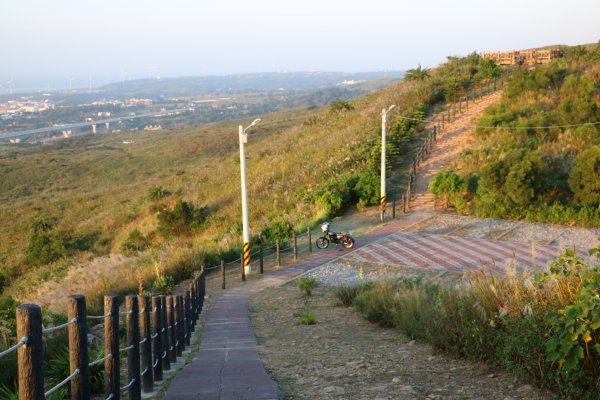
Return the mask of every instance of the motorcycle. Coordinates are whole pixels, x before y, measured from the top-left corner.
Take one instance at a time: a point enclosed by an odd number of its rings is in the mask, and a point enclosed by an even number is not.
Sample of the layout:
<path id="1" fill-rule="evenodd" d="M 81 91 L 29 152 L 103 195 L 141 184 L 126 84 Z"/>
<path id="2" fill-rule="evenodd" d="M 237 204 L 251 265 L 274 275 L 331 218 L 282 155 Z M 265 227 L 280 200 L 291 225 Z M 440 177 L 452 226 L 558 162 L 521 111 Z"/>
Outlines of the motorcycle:
<path id="1" fill-rule="evenodd" d="M 354 247 L 355 242 L 352 236 L 352 232 L 342 232 L 338 233 L 324 232 L 324 235 L 320 237 L 316 240 L 316 246 L 320 249 L 326 249 L 330 243 L 341 244 L 344 248 L 349 249 Z"/>

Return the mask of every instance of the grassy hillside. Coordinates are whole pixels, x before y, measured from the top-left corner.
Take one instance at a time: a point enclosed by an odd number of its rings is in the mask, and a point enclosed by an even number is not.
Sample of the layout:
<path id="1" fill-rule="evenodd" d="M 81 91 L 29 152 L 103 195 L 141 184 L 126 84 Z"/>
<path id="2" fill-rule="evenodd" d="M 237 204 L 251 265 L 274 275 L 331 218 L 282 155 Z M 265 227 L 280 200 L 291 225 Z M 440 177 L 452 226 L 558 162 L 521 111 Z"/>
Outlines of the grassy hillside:
<path id="1" fill-rule="evenodd" d="M 218 123 L 151 133 L 123 133 L 118 135 L 82 137 L 38 147 L 0 149 L 0 259 L 4 286 L 11 286 L 14 295 L 51 276 L 58 278 L 68 270 L 70 265 L 104 255 L 124 253 L 133 254 L 148 248 L 168 253 L 174 249 L 193 249 L 199 254 L 185 257 L 199 262 L 224 253 L 239 254 L 240 238 L 239 163 L 237 125 L 250 123 L 246 120 Z M 262 116 L 263 121 L 253 129 L 247 146 L 250 217 L 253 236 L 263 232 L 263 241 L 285 236 L 293 230 L 302 230 L 357 204 L 364 206 L 379 203 L 380 111 L 391 104 L 398 105 L 390 122 L 389 158 L 394 170 L 402 169 L 409 153 L 420 138 L 421 125 L 394 117 L 401 115 L 421 118 L 446 99 L 453 100 L 463 89 L 480 84 L 486 75 L 480 72 L 481 58 L 473 54 L 466 57 L 452 57 L 441 67 L 411 75 L 412 80 L 397 84 L 351 102 L 336 101 L 330 107 L 295 109 Z M 391 196 L 397 186 L 399 174 L 389 173 Z M 135 141 L 128 145 L 119 144 L 121 140 Z M 20 276 L 27 278 L 26 284 L 20 284 Z M 151 256 L 143 262 L 153 264 Z"/>

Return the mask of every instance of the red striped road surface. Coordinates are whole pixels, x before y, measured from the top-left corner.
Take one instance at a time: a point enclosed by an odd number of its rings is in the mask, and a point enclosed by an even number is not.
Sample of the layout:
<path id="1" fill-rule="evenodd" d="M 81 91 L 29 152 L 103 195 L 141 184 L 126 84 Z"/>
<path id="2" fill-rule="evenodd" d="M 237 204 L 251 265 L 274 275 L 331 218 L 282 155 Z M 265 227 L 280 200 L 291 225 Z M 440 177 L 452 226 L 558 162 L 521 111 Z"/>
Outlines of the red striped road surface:
<path id="1" fill-rule="evenodd" d="M 488 240 L 440 235 L 425 235 L 414 233 L 395 233 L 377 242 L 366 245 L 344 257 L 349 260 L 408 266 L 422 268 L 455 271 L 484 268 L 504 272 L 507 268 L 524 269 L 543 269 L 563 252 L 561 248 L 554 246 L 510 241 Z M 578 256 L 585 259 L 588 255 L 578 250 Z"/>

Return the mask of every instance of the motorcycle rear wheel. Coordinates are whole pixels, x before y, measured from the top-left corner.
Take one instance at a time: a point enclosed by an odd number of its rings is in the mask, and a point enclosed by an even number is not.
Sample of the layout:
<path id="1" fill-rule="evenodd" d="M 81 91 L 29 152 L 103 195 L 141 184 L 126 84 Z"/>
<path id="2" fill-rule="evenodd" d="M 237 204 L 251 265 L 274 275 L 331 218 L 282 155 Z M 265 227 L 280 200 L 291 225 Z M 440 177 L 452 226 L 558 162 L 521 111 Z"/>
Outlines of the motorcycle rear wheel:
<path id="1" fill-rule="evenodd" d="M 348 237 L 344 239 L 342 244 L 343 244 L 344 247 L 348 249 L 353 248 L 355 243 L 353 238 L 352 237 Z"/>
<path id="2" fill-rule="evenodd" d="M 328 247 L 330 242 L 329 241 L 328 239 L 323 237 L 319 237 L 316 241 L 316 244 L 317 248 L 322 249 L 324 249 Z"/>

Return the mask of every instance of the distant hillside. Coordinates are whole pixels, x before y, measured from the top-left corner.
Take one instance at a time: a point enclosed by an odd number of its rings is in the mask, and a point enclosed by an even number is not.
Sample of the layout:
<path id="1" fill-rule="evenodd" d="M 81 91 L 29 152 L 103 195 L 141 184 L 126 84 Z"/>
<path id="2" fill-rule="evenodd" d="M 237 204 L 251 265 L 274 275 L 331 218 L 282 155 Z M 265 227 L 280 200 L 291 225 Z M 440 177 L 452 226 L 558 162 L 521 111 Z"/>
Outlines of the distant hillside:
<path id="1" fill-rule="evenodd" d="M 143 97 L 152 97 L 160 95 L 169 96 L 181 96 L 200 95 L 212 93 L 232 93 L 281 90 L 312 90 L 335 86 L 340 86 L 344 82 L 349 83 L 388 79 L 388 85 L 391 80 L 397 80 L 402 78 L 404 72 L 400 71 L 347 73 L 339 72 L 292 72 L 245 74 L 221 76 L 188 77 L 153 79 L 143 79 L 110 84 L 96 89 L 106 94 L 115 95 L 127 93 L 133 95 Z"/>

